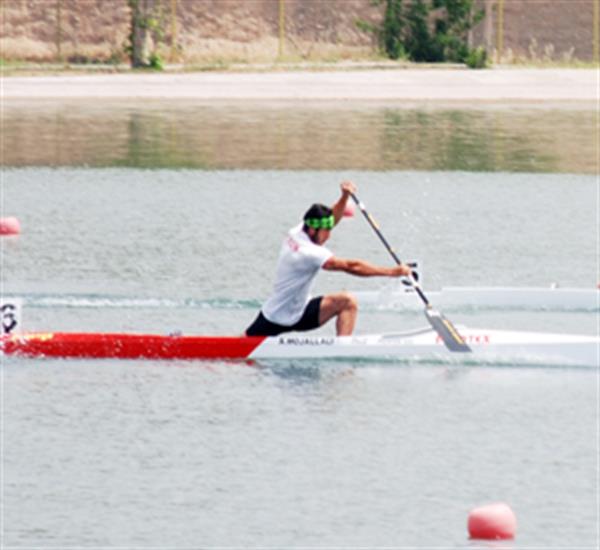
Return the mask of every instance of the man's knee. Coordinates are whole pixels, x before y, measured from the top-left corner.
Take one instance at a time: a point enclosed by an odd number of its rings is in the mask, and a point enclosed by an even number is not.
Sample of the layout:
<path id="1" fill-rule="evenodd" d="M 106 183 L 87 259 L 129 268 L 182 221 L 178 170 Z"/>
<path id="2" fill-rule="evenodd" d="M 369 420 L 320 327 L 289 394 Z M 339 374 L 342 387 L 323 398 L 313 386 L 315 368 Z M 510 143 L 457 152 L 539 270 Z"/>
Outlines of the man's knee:
<path id="1" fill-rule="evenodd" d="M 331 318 L 345 312 L 356 313 L 358 309 L 358 302 L 354 295 L 347 292 L 342 292 L 325 296 L 321 304 L 320 315 L 320 323 L 322 324 L 326 322 Z"/>
<path id="2" fill-rule="evenodd" d="M 339 294 L 340 308 L 341 310 L 350 311 L 356 311 L 358 308 L 358 302 L 355 296 L 348 292 L 343 292 Z"/>

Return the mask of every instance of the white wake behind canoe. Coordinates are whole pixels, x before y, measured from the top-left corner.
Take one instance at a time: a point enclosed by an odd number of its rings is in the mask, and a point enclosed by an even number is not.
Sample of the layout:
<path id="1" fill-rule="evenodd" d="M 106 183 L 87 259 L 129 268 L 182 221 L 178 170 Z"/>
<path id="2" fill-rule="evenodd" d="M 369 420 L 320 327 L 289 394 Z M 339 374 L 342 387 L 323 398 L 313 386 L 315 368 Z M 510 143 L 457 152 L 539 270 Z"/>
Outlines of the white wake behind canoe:
<path id="1" fill-rule="evenodd" d="M 467 307 L 484 308 L 513 309 L 592 311 L 600 310 L 600 289 L 571 288 L 511 287 L 444 287 L 438 291 L 427 290 L 426 294 L 431 303 L 440 309 Z M 412 289 L 400 286 L 370 291 L 352 291 L 358 300 L 360 305 L 382 308 L 390 308 L 412 310 L 422 308 L 423 304 L 419 297 Z"/>

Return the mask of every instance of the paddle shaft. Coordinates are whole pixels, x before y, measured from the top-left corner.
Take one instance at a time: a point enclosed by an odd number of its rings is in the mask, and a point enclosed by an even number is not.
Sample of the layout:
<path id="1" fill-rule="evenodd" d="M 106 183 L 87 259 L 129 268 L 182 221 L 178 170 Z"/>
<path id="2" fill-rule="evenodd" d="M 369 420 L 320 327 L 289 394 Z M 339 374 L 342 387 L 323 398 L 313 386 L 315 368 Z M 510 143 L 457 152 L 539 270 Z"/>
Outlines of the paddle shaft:
<path id="1" fill-rule="evenodd" d="M 351 197 L 360 209 L 362 213 L 394 260 L 399 265 L 403 264 L 396 253 L 380 230 L 377 223 L 366 209 L 363 203 L 359 201 L 358 197 L 353 193 L 351 193 Z M 412 275 L 411 274 L 412 285 L 415 290 L 421 299 L 428 308 L 431 307 L 429 301 Z"/>
<path id="2" fill-rule="evenodd" d="M 449 350 L 455 352 L 470 352 L 472 351 L 452 323 L 439 312 L 433 309 L 411 272 L 412 286 L 426 306 L 425 310 L 425 314 L 432 327 L 437 333 Z M 365 206 L 360 202 L 354 193 L 349 194 L 358 206 L 365 217 L 390 254 L 398 265 L 402 263 L 379 229 L 377 224 L 370 214 L 366 210 Z"/>

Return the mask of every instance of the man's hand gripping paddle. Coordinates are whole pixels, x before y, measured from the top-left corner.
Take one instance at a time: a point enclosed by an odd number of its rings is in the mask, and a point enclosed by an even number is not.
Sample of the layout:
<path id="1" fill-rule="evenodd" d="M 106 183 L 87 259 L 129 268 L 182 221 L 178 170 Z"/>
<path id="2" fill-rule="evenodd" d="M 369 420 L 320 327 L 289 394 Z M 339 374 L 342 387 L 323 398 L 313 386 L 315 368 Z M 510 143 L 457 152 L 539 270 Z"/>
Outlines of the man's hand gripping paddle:
<path id="1" fill-rule="evenodd" d="M 425 314 L 429 322 L 449 350 L 455 352 L 470 352 L 472 351 L 452 323 L 448 320 L 438 311 L 433 309 L 427 298 L 420 287 L 419 283 L 411 276 L 411 285 L 415 290 L 425 305 Z M 362 213 L 390 254 L 397 264 L 401 264 L 400 260 L 381 232 L 376 222 L 368 212 L 363 204 L 354 193 L 351 193 L 351 197 L 360 209 Z"/>

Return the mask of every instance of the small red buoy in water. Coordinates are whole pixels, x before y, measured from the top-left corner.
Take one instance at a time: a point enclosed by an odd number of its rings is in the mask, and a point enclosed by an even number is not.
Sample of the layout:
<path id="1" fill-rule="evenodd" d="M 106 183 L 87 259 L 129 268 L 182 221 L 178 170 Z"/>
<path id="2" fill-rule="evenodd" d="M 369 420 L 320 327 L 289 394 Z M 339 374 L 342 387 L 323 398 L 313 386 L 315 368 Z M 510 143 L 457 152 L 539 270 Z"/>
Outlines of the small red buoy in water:
<path id="1" fill-rule="evenodd" d="M 515 537 L 516 525 L 516 518 L 510 507 L 504 503 L 495 503 L 474 508 L 470 513 L 468 519 L 468 530 L 471 539 L 512 539 Z"/>
<path id="2" fill-rule="evenodd" d="M 20 224 L 17 218 L 13 217 L 7 217 L 3 218 L 0 218 L 0 235 L 15 235 L 20 233 Z"/>
<path id="3" fill-rule="evenodd" d="M 345 207 L 344 209 L 343 216 L 346 217 L 353 217 L 354 215 L 354 206 L 352 203 L 348 202 Z"/>

